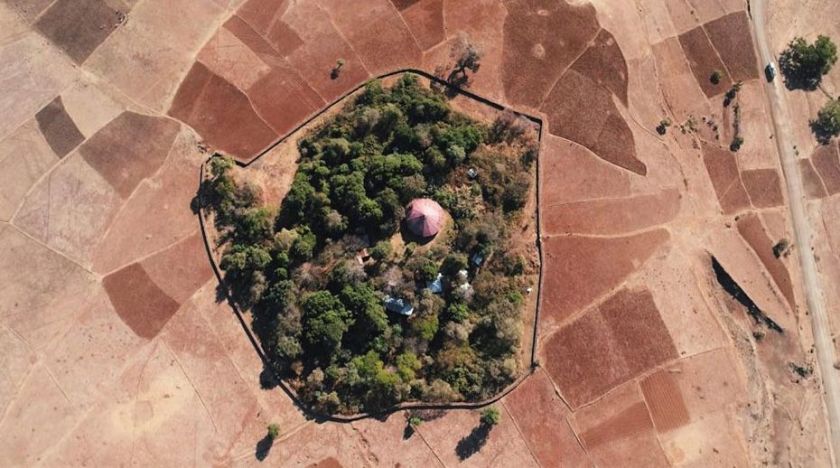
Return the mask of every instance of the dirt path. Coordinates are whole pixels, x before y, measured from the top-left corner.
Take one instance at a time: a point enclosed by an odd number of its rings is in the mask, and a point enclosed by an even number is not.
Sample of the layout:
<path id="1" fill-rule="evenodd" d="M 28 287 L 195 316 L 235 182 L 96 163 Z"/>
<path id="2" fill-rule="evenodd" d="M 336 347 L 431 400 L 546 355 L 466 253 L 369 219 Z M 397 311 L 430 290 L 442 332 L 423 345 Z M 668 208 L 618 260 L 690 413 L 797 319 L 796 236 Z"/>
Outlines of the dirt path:
<path id="1" fill-rule="evenodd" d="M 828 419 L 833 458 L 836 467 L 837 458 L 840 453 L 840 380 L 833 366 L 836 361 L 821 285 L 818 276 L 815 257 L 811 243 L 813 234 L 806 211 L 803 184 L 794 151 L 793 133 L 790 127 L 789 114 L 784 96 L 783 80 L 779 77 L 774 82 L 766 83 L 765 89 L 767 97 L 771 105 L 771 115 L 775 129 L 775 138 L 784 174 L 789 201 L 789 206 L 796 244 L 803 274 L 804 290 L 810 315 L 818 364 L 823 383 L 824 396 Z M 766 36 L 765 9 L 765 0 L 751 0 L 751 7 L 755 39 L 759 50 L 762 66 L 775 59 Z"/>

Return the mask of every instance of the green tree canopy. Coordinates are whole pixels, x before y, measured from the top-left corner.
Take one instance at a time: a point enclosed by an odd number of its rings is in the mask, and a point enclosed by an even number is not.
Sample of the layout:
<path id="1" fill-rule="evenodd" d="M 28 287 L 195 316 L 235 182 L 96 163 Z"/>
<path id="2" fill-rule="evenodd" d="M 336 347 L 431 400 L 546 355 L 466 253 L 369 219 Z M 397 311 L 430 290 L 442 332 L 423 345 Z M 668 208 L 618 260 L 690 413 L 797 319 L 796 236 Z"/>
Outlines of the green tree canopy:
<path id="1" fill-rule="evenodd" d="M 809 44 L 803 37 L 796 37 L 789 43 L 787 49 L 783 51 L 779 59 L 780 68 L 785 77 L 787 87 L 794 89 L 815 89 L 819 84 L 823 75 L 827 74 L 837 60 L 837 47 L 829 37 L 820 35 L 813 44 Z"/>
<path id="2" fill-rule="evenodd" d="M 306 296 L 302 302 L 304 327 L 304 339 L 309 348 L 317 354 L 327 354 L 337 349 L 341 344 L 342 338 L 352 324 L 351 314 L 347 311 L 341 301 L 328 291 L 322 290 Z"/>
<path id="3" fill-rule="evenodd" d="M 817 118 L 811 122 L 811 126 L 817 138 L 820 142 L 825 144 L 833 137 L 840 135 L 840 99 L 832 99 L 818 113 Z"/>

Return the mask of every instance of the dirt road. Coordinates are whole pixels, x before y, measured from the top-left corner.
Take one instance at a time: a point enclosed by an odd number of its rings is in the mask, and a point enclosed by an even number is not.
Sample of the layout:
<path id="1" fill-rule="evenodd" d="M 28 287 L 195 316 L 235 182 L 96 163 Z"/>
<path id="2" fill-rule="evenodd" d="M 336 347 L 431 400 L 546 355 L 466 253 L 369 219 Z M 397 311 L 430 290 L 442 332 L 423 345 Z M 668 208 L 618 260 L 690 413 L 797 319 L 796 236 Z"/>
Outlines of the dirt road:
<path id="1" fill-rule="evenodd" d="M 807 305 L 809 310 L 815 345 L 817 359 L 823 384 L 823 392 L 830 428 L 830 436 L 834 462 L 837 467 L 837 458 L 840 454 L 840 374 L 833 366 L 836 360 L 822 289 L 817 271 L 815 256 L 811 246 L 813 235 L 805 204 L 802 181 L 794 149 L 793 133 L 790 127 L 789 114 L 785 98 L 783 81 L 780 77 L 765 86 L 766 94 L 771 106 L 771 114 L 775 130 L 775 138 L 786 184 L 797 252 L 801 264 Z M 751 0 L 751 7 L 755 38 L 763 65 L 775 60 L 766 36 L 765 9 L 765 0 Z"/>

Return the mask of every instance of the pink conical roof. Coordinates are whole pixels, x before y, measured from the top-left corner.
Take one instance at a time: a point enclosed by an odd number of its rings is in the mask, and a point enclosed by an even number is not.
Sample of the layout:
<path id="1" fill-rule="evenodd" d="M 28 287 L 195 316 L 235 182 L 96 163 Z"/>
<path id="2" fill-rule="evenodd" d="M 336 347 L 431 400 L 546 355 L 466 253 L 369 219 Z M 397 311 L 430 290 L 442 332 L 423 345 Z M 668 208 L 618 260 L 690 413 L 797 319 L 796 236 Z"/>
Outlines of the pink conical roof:
<path id="1" fill-rule="evenodd" d="M 436 235 L 439 231 L 444 221 L 443 210 L 438 203 L 433 200 L 432 199 L 416 199 L 410 202 L 407 209 L 406 222 L 409 229 L 416 235 L 422 237 L 430 237 Z"/>

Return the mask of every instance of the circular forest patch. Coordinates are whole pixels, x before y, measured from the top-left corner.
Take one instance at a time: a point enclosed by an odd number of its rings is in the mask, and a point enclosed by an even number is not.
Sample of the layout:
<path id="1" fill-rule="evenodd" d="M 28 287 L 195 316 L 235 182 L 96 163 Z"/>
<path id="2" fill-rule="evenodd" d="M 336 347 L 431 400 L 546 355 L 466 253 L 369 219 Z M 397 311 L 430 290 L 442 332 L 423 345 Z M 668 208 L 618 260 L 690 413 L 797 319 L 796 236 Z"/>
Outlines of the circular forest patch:
<path id="1" fill-rule="evenodd" d="M 319 412 L 352 414 L 382 410 L 404 401 L 444 402 L 481 400 L 491 397 L 513 381 L 522 372 L 523 315 L 537 303 L 530 291 L 537 286 L 539 265 L 534 224 L 536 205 L 534 190 L 538 145 L 534 125 L 510 113 L 496 112 L 496 120 L 483 123 L 455 110 L 440 90 L 423 86 L 415 75 L 404 74 L 389 88 L 379 81 L 370 82 L 339 111 L 331 114 L 297 141 L 298 168 L 290 188 L 278 208 L 263 200 L 261 188 L 226 157 L 212 157 L 202 193 L 213 215 L 226 283 L 239 307 L 252 312 L 253 327 L 272 366 L 283 375 L 301 399 Z"/>

